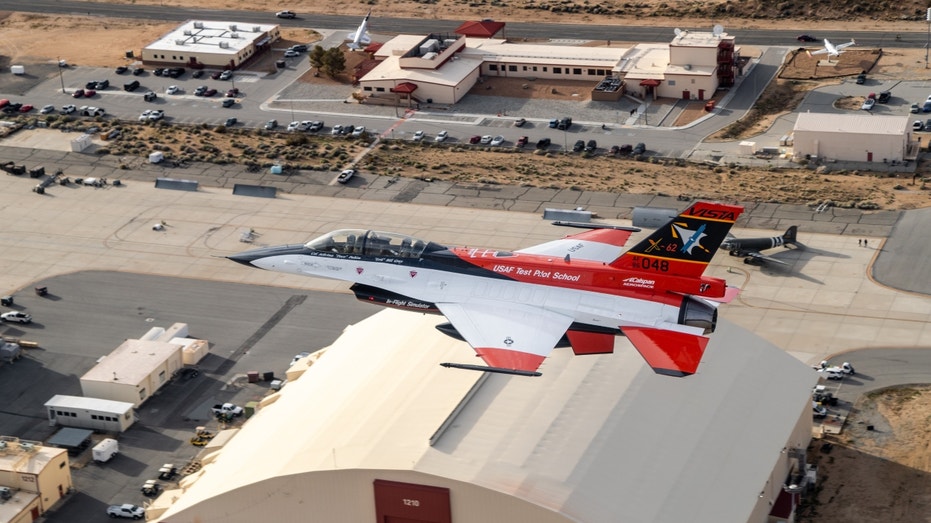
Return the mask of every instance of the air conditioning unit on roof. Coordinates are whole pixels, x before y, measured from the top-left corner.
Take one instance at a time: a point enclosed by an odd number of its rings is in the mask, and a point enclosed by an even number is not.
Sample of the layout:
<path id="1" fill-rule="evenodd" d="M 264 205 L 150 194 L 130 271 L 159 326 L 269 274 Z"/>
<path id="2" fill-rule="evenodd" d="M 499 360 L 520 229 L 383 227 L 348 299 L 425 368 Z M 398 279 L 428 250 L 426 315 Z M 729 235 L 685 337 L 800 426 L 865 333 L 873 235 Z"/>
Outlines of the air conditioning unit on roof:
<path id="1" fill-rule="evenodd" d="M 185 44 L 185 40 L 183 39 L 176 39 L 175 42 L 175 44 L 180 46 Z"/>
<path id="2" fill-rule="evenodd" d="M 225 49 L 229 47 L 229 43 L 225 41 L 220 41 L 219 43 L 219 47 Z"/>
<path id="3" fill-rule="evenodd" d="M 194 22 L 193 25 L 193 27 L 199 29 L 203 29 L 204 27 L 203 22 Z"/>
<path id="4" fill-rule="evenodd" d="M 230 37 L 236 39 L 234 38 L 239 38 L 239 34 L 234 32 L 230 34 Z"/>
<path id="5" fill-rule="evenodd" d="M 256 25 L 252 27 L 252 32 L 261 32 L 261 27 Z"/>
<path id="6" fill-rule="evenodd" d="M 192 35 L 192 31 L 189 29 L 185 29 L 184 31 L 183 29 L 183 34 L 188 36 Z"/>
<path id="7" fill-rule="evenodd" d="M 229 28 L 232 31 L 236 31 L 237 29 L 237 25 L 235 24 L 231 24 L 230 23 Z"/>

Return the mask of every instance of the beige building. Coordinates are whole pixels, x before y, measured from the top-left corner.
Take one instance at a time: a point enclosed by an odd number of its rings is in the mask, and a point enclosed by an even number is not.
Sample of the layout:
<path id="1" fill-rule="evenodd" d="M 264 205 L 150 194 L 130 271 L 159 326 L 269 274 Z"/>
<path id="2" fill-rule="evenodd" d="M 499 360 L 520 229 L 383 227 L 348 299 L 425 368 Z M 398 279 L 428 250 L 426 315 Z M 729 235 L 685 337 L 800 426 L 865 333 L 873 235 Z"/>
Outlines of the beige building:
<path id="1" fill-rule="evenodd" d="M 794 158 L 824 161 L 866 162 L 900 162 L 907 159 L 914 160 L 918 151 L 918 142 L 913 139 L 908 116 L 894 116 L 876 115 L 863 111 L 855 114 L 799 113 L 793 132 L 793 154 Z"/>
<path id="2" fill-rule="evenodd" d="M 210 67 L 234 69 L 255 56 L 270 49 L 272 44 L 280 38 L 280 27 L 276 24 L 261 24 L 212 21 L 197 21 L 189 20 L 142 49 L 142 61 L 147 64 L 196 67 L 206 66 Z"/>
<path id="3" fill-rule="evenodd" d="M 83 396 L 130 403 L 135 407 L 139 406 L 169 380 L 175 371 L 179 370 L 183 365 L 181 344 L 158 341 L 140 340 L 127 340 L 118 347 L 80 378 Z"/>
<path id="4" fill-rule="evenodd" d="M 542 377 L 530 378 L 442 368 L 441 362 L 474 362 L 474 352 L 466 345 L 434 330 L 444 318 L 388 309 L 350 327 L 323 356 L 301 360 L 289 373 L 289 385 L 263 401 L 256 413 L 223 447 L 202 457 L 204 466 L 149 506 L 149 520 L 176 523 L 261 521 L 273 512 L 279 520 L 302 520 L 312 513 L 315 520 L 352 522 L 413 521 L 429 523 L 545 523 L 641 521 L 661 522 L 791 521 L 797 472 L 805 470 L 805 452 L 812 433 L 811 391 L 818 374 L 783 351 L 727 321 L 719 323 L 698 374 L 682 379 L 655 375 L 627 341 L 619 337 L 614 355 L 573 356 L 570 350 L 557 350 L 542 364 Z"/>
<path id="5" fill-rule="evenodd" d="M 0 523 L 29 523 L 38 519 L 69 492 L 73 487 L 67 451 L 63 449 L 43 446 L 38 443 L 24 441 L 14 437 L 0 436 L 0 488 L 3 492 L 0 496 Z"/>
<path id="6" fill-rule="evenodd" d="M 626 89 L 643 98 L 666 97 L 699 100 L 711 98 L 719 86 L 733 86 L 737 53 L 733 38 L 717 28 L 713 33 L 680 31 L 669 45 L 643 44 L 631 48 L 609 47 L 588 47 L 511 43 L 504 39 L 486 38 L 468 38 L 457 35 L 432 34 L 425 36 L 401 35 L 386 42 L 373 56 L 379 63 L 359 79 L 363 94 L 380 99 L 455 104 L 483 77 L 574 80 L 592 82 L 594 98 L 599 99 L 597 84 L 607 78 L 624 79 Z M 615 95 L 600 98 L 616 100 L 624 90 Z"/>

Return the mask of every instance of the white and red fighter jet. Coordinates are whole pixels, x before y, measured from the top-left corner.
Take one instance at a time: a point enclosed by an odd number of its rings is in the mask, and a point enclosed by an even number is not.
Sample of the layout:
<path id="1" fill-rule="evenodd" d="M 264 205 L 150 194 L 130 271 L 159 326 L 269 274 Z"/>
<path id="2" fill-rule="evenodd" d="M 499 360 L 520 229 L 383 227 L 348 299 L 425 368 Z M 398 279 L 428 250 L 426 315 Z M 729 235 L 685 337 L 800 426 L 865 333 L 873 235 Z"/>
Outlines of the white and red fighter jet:
<path id="1" fill-rule="evenodd" d="M 351 289 L 360 300 L 425 313 L 443 314 L 449 322 L 436 328 L 471 345 L 488 366 L 443 363 L 449 367 L 524 375 L 541 375 L 537 370 L 555 346 L 570 346 L 576 355 L 612 353 L 616 335 L 625 335 L 657 373 L 675 376 L 695 374 L 717 318 L 717 306 L 737 295 L 722 279 L 703 276 L 704 270 L 742 211 L 743 207 L 699 201 L 627 251 L 621 251 L 633 230 L 621 228 L 597 228 L 517 251 L 446 246 L 401 234 L 358 229 L 338 230 L 301 244 L 256 249 L 227 257 L 244 265 L 268 270 L 354 282 Z"/>

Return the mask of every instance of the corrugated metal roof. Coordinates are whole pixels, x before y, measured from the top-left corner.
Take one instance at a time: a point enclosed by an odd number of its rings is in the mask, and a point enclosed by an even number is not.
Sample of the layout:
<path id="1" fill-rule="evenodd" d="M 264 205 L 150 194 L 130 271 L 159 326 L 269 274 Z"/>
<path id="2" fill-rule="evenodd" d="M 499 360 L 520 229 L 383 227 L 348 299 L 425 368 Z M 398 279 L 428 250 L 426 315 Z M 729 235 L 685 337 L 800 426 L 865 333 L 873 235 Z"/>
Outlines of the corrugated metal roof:
<path id="1" fill-rule="evenodd" d="M 800 416 L 807 416 L 809 394 L 818 376 L 794 357 L 740 328 L 721 320 L 697 375 L 679 379 L 654 374 L 625 339 L 618 339 L 616 354 L 576 357 L 567 349 L 558 349 L 544 362 L 541 378 L 489 375 L 432 447 L 430 440 L 483 374 L 440 368 L 440 361 L 475 362 L 471 348 L 434 331 L 443 318 L 386 310 L 350 328 L 302 377 L 288 384 L 277 401 L 258 412 L 170 510 L 166 518 L 211 497 L 273 477 L 349 469 L 409 470 L 491 489 L 585 522 L 648 521 L 655 522 L 746 521 Z M 287 433 L 287 444 L 268 445 Z"/>
<path id="2" fill-rule="evenodd" d="M 907 132 L 910 124 L 908 116 L 880 115 L 875 115 L 866 111 L 854 114 L 816 113 L 808 112 L 798 114 L 794 130 L 799 131 L 840 132 L 847 133 L 901 135 Z"/>

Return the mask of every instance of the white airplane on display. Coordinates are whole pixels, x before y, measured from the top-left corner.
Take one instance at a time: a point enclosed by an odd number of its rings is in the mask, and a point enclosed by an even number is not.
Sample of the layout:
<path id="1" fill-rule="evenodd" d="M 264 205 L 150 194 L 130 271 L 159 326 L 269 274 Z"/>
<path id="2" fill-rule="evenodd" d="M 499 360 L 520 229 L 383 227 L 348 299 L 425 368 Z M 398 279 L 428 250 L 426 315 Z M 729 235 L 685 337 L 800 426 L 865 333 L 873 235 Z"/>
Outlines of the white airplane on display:
<path id="1" fill-rule="evenodd" d="M 371 13 L 371 9 L 363 20 L 358 29 L 353 33 L 347 35 L 346 39 L 352 41 L 346 46 L 353 50 L 357 50 L 370 43 L 371 39 L 367 29 L 369 20 Z"/>
<path id="2" fill-rule="evenodd" d="M 226 257 L 246 266 L 287 273 L 349 281 L 358 300 L 423 313 L 443 314 L 449 322 L 436 326 L 442 333 L 467 342 L 488 366 L 443 362 L 444 367 L 533 376 L 554 347 L 571 347 L 576 355 L 613 353 L 616 335 L 625 335 L 655 372 L 673 377 L 695 374 L 716 322 L 718 305 L 734 299 L 737 291 L 722 279 L 702 275 L 743 207 L 699 201 L 628 250 L 622 249 L 633 230 L 609 225 L 515 251 L 465 247 L 449 247 L 402 234 L 358 229 L 340 229 L 305 243 L 261 248 Z"/>
<path id="3" fill-rule="evenodd" d="M 828 60 L 832 56 L 838 56 L 848 47 L 855 45 L 853 38 L 850 42 L 838 45 L 832 44 L 826 37 L 824 40 L 824 48 L 816 51 L 808 51 L 809 56 L 824 54 L 828 54 Z"/>

